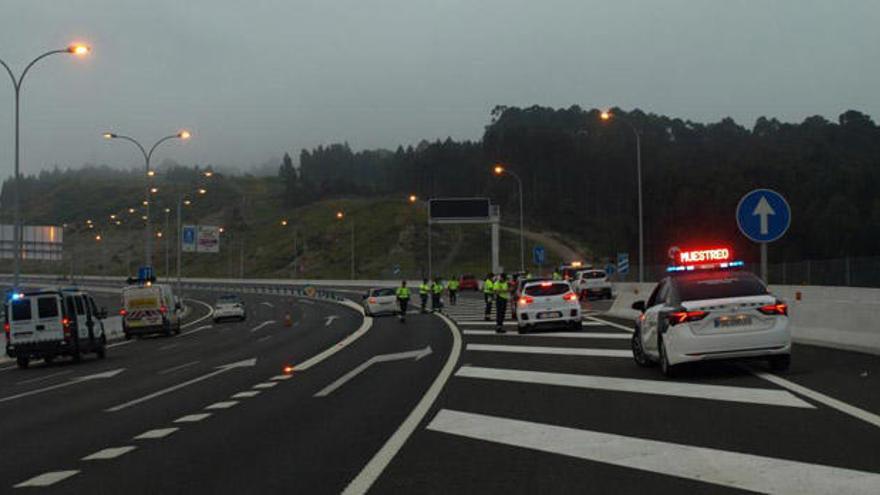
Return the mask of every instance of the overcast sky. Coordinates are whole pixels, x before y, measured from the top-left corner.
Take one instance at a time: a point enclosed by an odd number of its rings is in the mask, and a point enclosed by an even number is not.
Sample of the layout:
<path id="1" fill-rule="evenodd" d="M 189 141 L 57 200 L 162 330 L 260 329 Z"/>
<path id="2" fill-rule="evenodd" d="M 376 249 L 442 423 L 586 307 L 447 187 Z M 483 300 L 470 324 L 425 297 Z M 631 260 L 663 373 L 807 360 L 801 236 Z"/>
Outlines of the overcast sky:
<path id="1" fill-rule="evenodd" d="M 18 73 L 32 57 L 73 40 L 85 40 L 95 48 L 86 60 L 63 54 L 41 61 L 25 80 L 22 103 L 22 171 L 28 173 L 57 164 L 64 166 L 93 162 L 128 167 L 142 163 L 128 143 L 102 141 L 100 132 L 111 129 L 149 142 L 184 127 L 193 130 L 194 140 L 162 146 L 155 159 L 173 158 L 181 162 L 249 166 L 279 155 L 324 143 L 347 141 L 355 148 L 391 147 L 435 138 L 479 139 L 491 108 L 497 104 L 634 108 L 705 122 L 729 116 L 750 127 L 761 114 L 795 122 L 817 113 L 833 120 L 846 109 L 859 109 L 877 118 L 880 111 L 880 2 L 871 0 L 717 0 L 565 0 L 105 0 L 0 0 L 0 56 Z M 13 173 L 13 91 L 10 81 L 0 72 L 0 177 Z"/>

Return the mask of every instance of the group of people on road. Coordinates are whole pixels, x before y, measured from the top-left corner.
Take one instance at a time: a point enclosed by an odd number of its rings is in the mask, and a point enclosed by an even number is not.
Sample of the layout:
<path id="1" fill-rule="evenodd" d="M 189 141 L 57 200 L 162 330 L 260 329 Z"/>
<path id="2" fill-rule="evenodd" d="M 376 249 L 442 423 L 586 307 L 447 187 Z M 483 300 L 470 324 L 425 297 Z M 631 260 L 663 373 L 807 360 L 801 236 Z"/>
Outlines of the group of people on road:
<path id="1" fill-rule="evenodd" d="M 443 301 L 442 296 L 445 291 L 448 295 L 449 305 L 457 305 L 457 296 L 460 284 L 459 279 L 454 277 L 445 282 L 442 278 L 438 277 L 431 282 L 426 277 L 418 287 L 422 313 L 435 312 L 441 312 L 443 307 Z M 411 297 L 411 291 L 404 279 L 397 290 L 396 294 L 400 310 L 400 320 L 405 322 L 408 305 Z M 431 302 L 430 311 L 428 308 L 428 303 L 429 297 Z"/>
<path id="2" fill-rule="evenodd" d="M 530 278 L 530 274 L 524 274 L 520 277 L 516 276 L 508 277 L 507 273 L 501 273 L 496 275 L 492 273 L 488 273 L 483 283 L 482 289 L 485 303 L 485 310 L 484 317 L 485 321 L 491 321 L 491 311 L 494 303 L 496 314 L 496 333 L 505 333 L 504 324 L 507 308 L 510 307 L 512 319 L 516 319 L 516 306 L 515 301 L 511 304 L 511 299 L 515 297 L 518 283 L 520 278 Z"/>

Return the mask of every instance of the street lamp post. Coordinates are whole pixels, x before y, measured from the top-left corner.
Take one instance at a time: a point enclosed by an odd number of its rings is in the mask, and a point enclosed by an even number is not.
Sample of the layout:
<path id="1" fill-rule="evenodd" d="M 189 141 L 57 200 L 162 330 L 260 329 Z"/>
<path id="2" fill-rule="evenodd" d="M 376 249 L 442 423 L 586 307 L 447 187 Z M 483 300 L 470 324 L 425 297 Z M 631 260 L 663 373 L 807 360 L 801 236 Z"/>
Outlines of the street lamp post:
<path id="1" fill-rule="evenodd" d="M 147 182 L 154 173 L 151 169 L 150 165 L 151 157 L 158 146 L 164 142 L 173 139 L 180 139 L 185 140 L 191 138 L 191 132 L 183 130 L 175 134 L 166 136 L 156 141 L 148 151 L 135 139 L 129 136 L 112 133 L 108 132 L 103 134 L 104 139 L 122 139 L 133 143 L 141 152 L 145 161 L 145 172 Z M 145 266 L 151 266 L 152 262 L 151 248 L 152 238 L 152 230 L 150 222 L 150 197 L 151 189 L 148 181 L 148 187 L 145 188 L 145 198 L 144 202 L 145 208 L 145 246 L 144 250 L 145 256 Z"/>
<path id="2" fill-rule="evenodd" d="M 636 141 L 637 189 L 638 187 L 638 220 L 639 254 L 639 283 L 644 282 L 644 248 L 643 225 L 643 208 L 642 185 L 640 132 L 629 120 L 619 117 L 607 111 L 602 111 L 599 117 L 606 122 L 613 118 L 619 120 L 627 125 L 632 131 L 635 137 Z"/>
<path id="3" fill-rule="evenodd" d="M 165 279 L 169 278 L 170 274 L 170 261 L 169 242 L 170 234 L 169 236 L 170 219 L 170 215 L 171 209 L 166 207 L 164 210 L 165 214 L 165 226 L 163 239 L 164 243 L 165 259 Z"/>
<path id="4" fill-rule="evenodd" d="M 520 247 L 520 271 L 525 273 L 524 252 L 524 223 L 523 200 L 523 188 L 521 179 L 519 175 L 500 164 L 496 164 L 493 170 L 495 174 L 499 176 L 507 174 L 516 179 L 518 185 L 519 207 L 519 225 Z"/>
<path id="5" fill-rule="evenodd" d="M 13 268 L 14 276 L 13 281 L 14 287 L 18 288 L 20 280 L 22 245 L 22 239 L 20 211 L 20 96 L 23 80 L 31 68 L 39 61 L 51 55 L 66 53 L 83 56 L 90 52 L 91 48 L 82 44 L 73 44 L 65 48 L 47 51 L 34 59 L 28 64 L 17 78 L 7 63 L 0 58 L 0 63 L 6 70 L 13 84 L 14 90 L 14 178 L 12 191 L 13 195 Z"/>
<path id="6" fill-rule="evenodd" d="M 351 236 L 351 280 L 356 280 L 355 269 L 355 223 L 354 218 L 350 218 Z M 336 218 L 341 221 L 344 220 L 345 216 L 344 212 L 338 211 L 336 214 Z"/>

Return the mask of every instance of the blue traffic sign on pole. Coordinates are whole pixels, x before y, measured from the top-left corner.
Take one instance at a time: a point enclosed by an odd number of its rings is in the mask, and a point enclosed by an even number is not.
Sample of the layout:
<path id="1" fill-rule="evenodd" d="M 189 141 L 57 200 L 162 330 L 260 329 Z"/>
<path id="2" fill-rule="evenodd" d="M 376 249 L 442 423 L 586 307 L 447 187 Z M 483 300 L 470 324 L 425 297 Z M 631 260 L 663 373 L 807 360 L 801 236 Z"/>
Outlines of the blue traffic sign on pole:
<path id="1" fill-rule="evenodd" d="M 791 220 L 791 213 L 789 205 L 783 196 L 776 192 L 768 189 L 756 189 L 743 196 L 738 205 L 736 213 L 737 222 L 740 230 L 746 237 L 755 242 L 766 243 L 778 240 L 789 228 Z"/>
<path id="2" fill-rule="evenodd" d="M 546 254 L 544 246 L 536 245 L 533 250 L 533 260 L 535 265 L 541 266 L 545 264 L 546 260 Z"/>
<path id="3" fill-rule="evenodd" d="M 629 257 L 628 253 L 618 253 L 617 258 L 617 271 L 621 274 L 627 274 L 629 270 Z"/>
<path id="4" fill-rule="evenodd" d="M 153 278 L 153 270 L 151 266 L 143 266 L 139 267 L 138 274 L 138 280 L 142 282 L 149 280 Z"/>

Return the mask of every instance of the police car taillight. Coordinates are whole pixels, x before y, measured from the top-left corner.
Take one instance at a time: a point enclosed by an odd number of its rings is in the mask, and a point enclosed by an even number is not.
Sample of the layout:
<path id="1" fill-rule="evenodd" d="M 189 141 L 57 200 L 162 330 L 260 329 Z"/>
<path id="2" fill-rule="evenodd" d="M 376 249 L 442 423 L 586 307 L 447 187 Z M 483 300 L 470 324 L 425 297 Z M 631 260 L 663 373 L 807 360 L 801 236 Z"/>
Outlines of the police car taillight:
<path id="1" fill-rule="evenodd" d="M 518 304 L 521 306 L 525 306 L 530 304 L 534 301 L 532 297 L 528 296 L 521 296 L 518 300 Z"/>
<path id="2" fill-rule="evenodd" d="M 758 308 L 758 311 L 766 315 L 778 315 L 787 316 L 787 304 L 780 302 L 776 302 L 778 303 L 763 306 Z"/>
<path id="3" fill-rule="evenodd" d="M 567 292 L 563 297 L 564 300 L 570 302 L 574 302 L 578 301 L 578 295 L 572 292 Z"/>
<path id="4" fill-rule="evenodd" d="M 668 314 L 667 317 L 670 325 L 675 325 L 683 323 L 701 320 L 707 316 L 708 312 L 697 310 L 692 311 L 679 311 Z"/>

